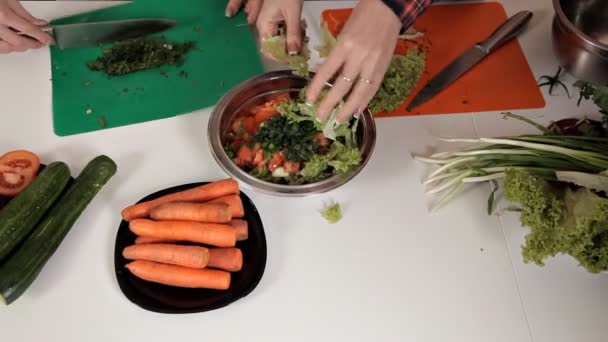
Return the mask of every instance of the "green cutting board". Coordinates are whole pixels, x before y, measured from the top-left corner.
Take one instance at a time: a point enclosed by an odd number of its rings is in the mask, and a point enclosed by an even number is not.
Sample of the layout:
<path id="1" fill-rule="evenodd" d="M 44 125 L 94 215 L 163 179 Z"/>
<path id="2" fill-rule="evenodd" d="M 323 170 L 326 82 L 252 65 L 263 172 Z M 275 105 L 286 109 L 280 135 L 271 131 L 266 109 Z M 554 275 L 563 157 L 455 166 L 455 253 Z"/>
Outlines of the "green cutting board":
<path id="1" fill-rule="evenodd" d="M 167 66 L 120 76 L 109 77 L 103 73 L 89 70 L 85 64 L 101 55 L 104 46 L 61 50 L 51 47 L 53 115 L 54 131 L 59 137 L 171 117 L 214 105 L 225 92 L 242 81 L 263 71 L 262 61 L 257 49 L 254 36 L 243 14 L 230 19 L 224 16 L 226 1 L 212 0 L 138 0 L 131 3 L 55 20 L 55 24 L 151 17 L 169 18 L 179 21 L 178 25 L 157 35 L 178 42 L 193 40 L 197 45 L 186 56 L 182 66 Z"/>

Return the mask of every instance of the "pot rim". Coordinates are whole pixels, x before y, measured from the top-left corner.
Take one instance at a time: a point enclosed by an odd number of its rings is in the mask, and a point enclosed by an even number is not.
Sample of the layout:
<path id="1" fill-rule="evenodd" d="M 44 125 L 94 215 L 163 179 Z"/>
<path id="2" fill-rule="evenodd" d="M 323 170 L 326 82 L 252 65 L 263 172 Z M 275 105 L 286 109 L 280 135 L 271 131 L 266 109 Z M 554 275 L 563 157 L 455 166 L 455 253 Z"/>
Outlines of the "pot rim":
<path id="1" fill-rule="evenodd" d="M 557 17 L 560 24 L 566 26 L 568 30 L 572 31 L 584 41 L 588 44 L 594 47 L 602 50 L 608 53 L 608 45 L 598 41 L 585 33 L 575 26 L 571 21 L 566 15 L 563 10 L 561 4 L 561 0 L 553 0 L 553 6 Z"/>

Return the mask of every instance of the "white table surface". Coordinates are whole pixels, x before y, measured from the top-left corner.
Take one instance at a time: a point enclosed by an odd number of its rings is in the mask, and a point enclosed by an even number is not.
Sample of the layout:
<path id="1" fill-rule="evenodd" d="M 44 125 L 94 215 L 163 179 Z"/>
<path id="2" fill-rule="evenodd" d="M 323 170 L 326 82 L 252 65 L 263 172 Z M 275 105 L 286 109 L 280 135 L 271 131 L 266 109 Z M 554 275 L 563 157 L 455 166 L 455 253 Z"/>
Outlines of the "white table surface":
<path id="1" fill-rule="evenodd" d="M 170 186 L 225 177 L 210 155 L 205 133 L 210 108 L 173 118 L 63 138 L 55 136 L 52 129 L 49 50 L 0 56 L 0 151 L 25 147 L 39 153 L 43 162 L 64 160 L 76 175 L 96 154 L 107 154 L 118 163 L 118 173 L 88 207 L 27 293 L 9 307 L 0 307 L 0 326 L 3 341 L 237 341 L 524 341 L 546 342 L 605 341 L 608 330 L 608 276 L 587 274 L 569 257 L 554 258 L 543 268 L 522 263 L 520 248 L 527 230 L 521 228 L 516 215 L 488 216 L 485 210 L 488 188 L 475 187 L 435 214 L 428 214 L 421 181 L 422 171 L 408 153 L 421 152 L 435 143 L 433 136 L 469 137 L 525 133 L 531 129 L 520 123 L 501 119 L 497 113 L 489 113 L 378 119 L 378 141 L 372 160 L 360 175 L 343 187 L 324 195 L 303 199 L 283 199 L 244 190 L 256 203 L 265 225 L 269 256 L 265 273 L 255 292 L 225 308 L 200 314 L 166 315 L 144 311 L 127 300 L 117 285 L 113 268 L 114 241 L 122 208 L 155 191 Z M 550 42 L 551 1 L 504 0 L 503 4 L 509 14 L 528 8 L 536 14 L 520 42 L 536 77 L 555 72 L 556 66 Z M 589 104 L 578 107 L 564 96 L 549 96 L 543 88 L 548 105 L 543 109 L 518 112 L 545 123 L 563 117 L 596 111 Z M 113 5 L 107 2 L 40 2 L 24 3 L 36 15 L 47 19 Z M 304 10 L 313 43 L 317 40 L 319 15 L 322 9 L 353 6 L 353 2 L 307 2 Z M 338 225 L 325 224 L 318 212 L 330 199 L 342 202 L 346 215 Z"/>

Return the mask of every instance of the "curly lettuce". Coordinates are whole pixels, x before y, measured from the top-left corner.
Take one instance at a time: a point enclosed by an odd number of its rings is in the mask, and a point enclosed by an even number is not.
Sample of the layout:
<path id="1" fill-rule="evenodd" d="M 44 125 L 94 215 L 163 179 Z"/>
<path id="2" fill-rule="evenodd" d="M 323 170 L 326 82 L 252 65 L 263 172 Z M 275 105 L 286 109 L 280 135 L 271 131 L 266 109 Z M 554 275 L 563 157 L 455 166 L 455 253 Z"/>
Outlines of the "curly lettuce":
<path id="1" fill-rule="evenodd" d="M 520 204 L 522 211 L 520 218 L 522 225 L 530 227 L 530 231 L 522 248 L 522 253 L 525 263 L 532 262 L 542 267 L 546 258 L 561 254 L 567 254 L 573 256 L 588 272 L 597 273 L 608 269 L 608 199 L 600 196 L 596 193 L 586 188 L 582 187 L 575 190 L 563 183 L 550 182 L 526 173 L 510 170 L 506 170 L 504 185 L 506 199 Z"/>
<path id="2" fill-rule="evenodd" d="M 278 35 L 275 36 L 263 37 L 261 41 L 261 49 L 262 53 L 272 56 L 279 63 L 287 64 L 295 75 L 307 78 L 309 77 L 309 69 L 308 62 L 310 58 L 310 50 L 307 43 L 303 43 L 300 53 L 293 55 L 288 53 L 287 48 L 287 44 L 286 31 L 284 26 L 280 26 L 279 29 Z"/>
<path id="3" fill-rule="evenodd" d="M 410 49 L 406 55 L 394 55 L 391 63 L 384 77 L 384 79 L 379 89 L 368 105 L 369 110 L 374 114 L 381 112 L 389 112 L 395 110 L 404 102 L 406 98 L 413 90 L 420 79 L 425 68 L 425 53 L 416 49 Z"/>
<path id="4" fill-rule="evenodd" d="M 322 215 L 329 223 L 334 224 L 340 221 L 342 217 L 342 210 L 341 206 L 337 201 L 326 206 L 321 213 Z"/>

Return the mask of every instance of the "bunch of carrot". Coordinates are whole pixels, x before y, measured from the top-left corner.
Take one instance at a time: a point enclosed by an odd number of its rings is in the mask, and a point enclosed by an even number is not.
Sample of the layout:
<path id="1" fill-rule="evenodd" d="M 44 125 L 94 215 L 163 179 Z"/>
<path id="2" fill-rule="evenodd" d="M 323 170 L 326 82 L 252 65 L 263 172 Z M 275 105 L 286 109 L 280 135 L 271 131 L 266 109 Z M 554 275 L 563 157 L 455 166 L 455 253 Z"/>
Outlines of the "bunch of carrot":
<path id="1" fill-rule="evenodd" d="M 123 249 L 123 256 L 131 262 L 125 266 L 134 275 L 145 280 L 178 287 L 205 288 L 222 290 L 230 288 L 231 272 L 240 271 L 244 262 L 241 250 L 235 246 L 236 242 L 248 239 L 248 222 L 241 219 L 244 215 L 244 209 L 240 196 L 240 190 L 235 180 L 228 178 L 180 192 L 173 193 L 153 200 L 129 206 L 122 211 L 122 218 L 128 222 L 130 230 L 138 236 L 134 244 Z"/>

